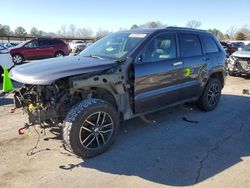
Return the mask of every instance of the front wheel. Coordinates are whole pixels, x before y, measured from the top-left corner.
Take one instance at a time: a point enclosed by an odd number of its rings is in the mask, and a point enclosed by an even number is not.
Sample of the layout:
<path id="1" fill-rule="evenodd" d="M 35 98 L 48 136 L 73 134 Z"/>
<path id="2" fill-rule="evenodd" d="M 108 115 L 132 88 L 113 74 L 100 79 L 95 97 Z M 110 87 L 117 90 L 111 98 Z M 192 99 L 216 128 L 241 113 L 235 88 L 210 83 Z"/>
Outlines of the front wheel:
<path id="1" fill-rule="evenodd" d="M 64 121 L 63 135 L 64 141 L 66 148 L 70 150 L 79 156 L 83 158 L 87 158 L 95 156 L 102 153 L 108 149 L 112 144 L 117 134 L 119 126 L 119 118 L 118 114 L 116 110 L 112 105 L 105 101 L 100 99 L 85 99 L 78 105 L 72 108 Z"/>
<path id="2" fill-rule="evenodd" d="M 210 79 L 207 84 L 207 85 L 204 90 L 201 96 L 200 97 L 199 101 L 197 103 L 198 107 L 205 111 L 210 111 L 214 110 L 217 106 L 219 102 L 221 95 L 222 86 L 221 82 L 217 79 Z"/>
<path id="3" fill-rule="evenodd" d="M 22 56 L 18 54 L 14 54 L 13 56 L 12 54 L 12 60 L 14 64 L 19 64 L 23 62 L 24 60 Z"/>

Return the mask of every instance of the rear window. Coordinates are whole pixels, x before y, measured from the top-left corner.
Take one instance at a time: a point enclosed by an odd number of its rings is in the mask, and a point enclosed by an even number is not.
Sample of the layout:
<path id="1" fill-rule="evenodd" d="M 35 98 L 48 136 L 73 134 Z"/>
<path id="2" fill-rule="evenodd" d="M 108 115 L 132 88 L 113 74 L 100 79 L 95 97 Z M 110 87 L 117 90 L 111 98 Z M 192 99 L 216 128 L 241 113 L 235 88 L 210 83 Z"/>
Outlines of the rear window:
<path id="1" fill-rule="evenodd" d="M 216 43 L 213 38 L 214 37 L 207 36 L 203 36 L 202 34 L 201 38 L 205 54 L 206 53 L 214 53 L 219 51 L 219 49 Z"/>
<path id="2" fill-rule="evenodd" d="M 180 34 L 180 38 L 181 52 L 182 57 L 189 57 L 202 55 L 201 45 L 199 39 L 197 35 L 189 34 Z"/>

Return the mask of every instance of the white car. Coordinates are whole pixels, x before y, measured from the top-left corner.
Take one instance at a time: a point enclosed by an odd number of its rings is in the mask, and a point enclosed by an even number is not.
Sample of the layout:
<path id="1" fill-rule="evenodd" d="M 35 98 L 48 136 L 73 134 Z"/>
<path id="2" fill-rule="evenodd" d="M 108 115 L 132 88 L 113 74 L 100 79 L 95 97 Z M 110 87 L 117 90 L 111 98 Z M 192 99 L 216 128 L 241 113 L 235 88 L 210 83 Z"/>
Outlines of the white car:
<path id="1" fill-rule="evenodd" d="M 86 47 L 86 42 L 81 40 L 73 40 L 73 41 L 69 43 L 70 48 L 73 50 L 79 49 L 82 50 Z"/>
<path id="2" fill-rule="evenodd" d="M 8 49 L 5 47 L 1 45 L 0 46 L 0 73 L 2 76 L 3 70 L 5 67 L 9 69 L 14 66 L 14 64 L 12 60 L 12 58 Z"/>

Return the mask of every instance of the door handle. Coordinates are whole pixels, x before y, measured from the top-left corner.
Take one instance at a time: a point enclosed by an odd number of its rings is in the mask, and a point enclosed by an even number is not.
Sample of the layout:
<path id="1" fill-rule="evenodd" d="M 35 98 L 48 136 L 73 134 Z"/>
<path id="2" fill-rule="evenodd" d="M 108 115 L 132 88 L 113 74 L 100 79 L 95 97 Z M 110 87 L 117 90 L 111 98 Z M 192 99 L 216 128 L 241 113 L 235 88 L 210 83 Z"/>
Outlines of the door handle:
<path id="1" fill-rule="evenodd" d="M 173 66 L 177 66 L 182 65 L 182 62 L 181 61 L 179 62 L 172 63 Z"/>

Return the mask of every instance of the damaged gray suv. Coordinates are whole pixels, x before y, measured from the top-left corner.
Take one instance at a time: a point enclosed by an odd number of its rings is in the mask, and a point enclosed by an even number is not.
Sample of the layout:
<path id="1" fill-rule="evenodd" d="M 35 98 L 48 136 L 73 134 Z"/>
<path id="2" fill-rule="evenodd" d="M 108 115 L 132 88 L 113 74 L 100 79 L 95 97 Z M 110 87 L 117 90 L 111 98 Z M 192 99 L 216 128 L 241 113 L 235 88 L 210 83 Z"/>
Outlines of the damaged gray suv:
<path id="1" fill-rule="evenodd" d="M 226 58 L 226 53 L 218 41 L 212 34 L 205 31 L 183 28 L 169 27 L 165 29 L 132 30 L 114 33 L 101 39 L 83 51 L 79 55 L 38 61 L 13 68 L 10 73 L 11 79 L 24 83 L 23 87 L 16 91 L 14 98 L 16 108 L 23 108 L 29 117 L 29 126 L 37 124 L 58 124 L 63 125 L 63 136 L 66 147 L 76 154 L 84 158 L 95 156 L 107 150 L 113 142 L 118 132 L 120 122 L 161 109 L 189 101 L 196 101 L 198 106 L 205 111 L 214 110 L 219 102 L 224 82 L 224 65 Z"/>

